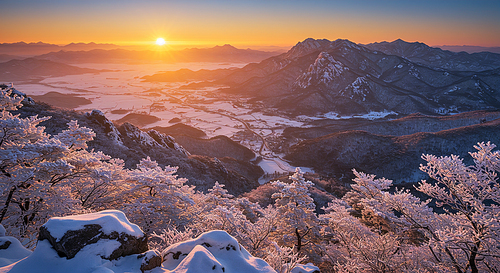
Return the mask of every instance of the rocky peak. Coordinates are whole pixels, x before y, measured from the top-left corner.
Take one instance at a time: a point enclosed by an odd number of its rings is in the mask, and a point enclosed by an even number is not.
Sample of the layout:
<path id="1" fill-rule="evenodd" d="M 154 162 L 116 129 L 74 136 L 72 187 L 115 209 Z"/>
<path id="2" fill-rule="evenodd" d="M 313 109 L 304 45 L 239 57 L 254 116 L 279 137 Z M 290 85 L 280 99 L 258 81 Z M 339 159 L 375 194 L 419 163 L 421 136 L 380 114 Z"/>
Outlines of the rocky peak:
<path id="1" fill-rule="evenodd" d="M 155 130 L 151 130 L 147 132 L 142 131 L 136 126 L 126 122 L 118 128 L 121 138 L 129 146 L 137 146 L 149 149 L 154 148 L 165 148 L 169 150 L 173 151 L 187 157 L 191 154 L 177 143 L 173 137 L 163 134 Z"/>
<path id="2" fill-rule="evenodd" d="M 343 71 L 348 70 L 348 67 L 333 58 L 329 53 L 325 52 L 321 52 L 316 59 L 313 64 L 310 65 L 307 71 L 297 78 L 296 85 L 302 88 L 306 88 L 310 86 L 315 84 L 319 84 L 328 85 L 332 80 L 340 75 Z"/>
<path id="3" fill-rule="evenodd" d="M 147 132 L 147 134 L 151 137 L 159 144 L 164 147 L 166 147 L 177 150 L 187 156 L 191 155 L 190 154 L 187 150 L 177 143 L 173 137 L 168 135 L 163 134 L 153 129 Z"/>
<path id="4" fill-rule="evenodd" d="M 95 110 L 95 109 L 90 112 L 85 113 L 86 116 L 93 122 L 103 127 L 103 130 L 106 135 L 110 137 L 117 143 L 120 145 L 123 145 L 123 142 L 120 136 L 120 133 L 116 127 L 100 110 Z"/>
<path id="5" fill-rule="evenodd" d="M 391 42 L 387 42 L 373 43 L 365 46 L 370 49 L 379 51 L 389 55 L 396 55 L 402 57 L 411 57 L 428 50 L 437 50 L 442 51 L 439 49 L 430 47 L 425 44 L 418 42 L 407 42 L 401 39 L 396 40 Z"/>
<path id="6" fill-rule="evenodd" d="M 319 50 L 324 51 L 332 47 L 332 42 L 326 39 L 316 40 L 311 38 L 307 38 L 307 39 L 301 42 L 299 42 L 286 53 L 285 57 L 293 59 L 296 58 L 307 55 L 314 52 Z"/>
<path id="7" fill-rule="evenodd" d="M 367 96 L 370 91 L 369 84 L 368 84 L 366 76 L 362 76 L 364 77 L 358 77 L 355 81 L 350 84 L 343 90 L 339 93 L 341 95 L 350 99 L 353 99 L 359 101 L 365 101 Z"/>

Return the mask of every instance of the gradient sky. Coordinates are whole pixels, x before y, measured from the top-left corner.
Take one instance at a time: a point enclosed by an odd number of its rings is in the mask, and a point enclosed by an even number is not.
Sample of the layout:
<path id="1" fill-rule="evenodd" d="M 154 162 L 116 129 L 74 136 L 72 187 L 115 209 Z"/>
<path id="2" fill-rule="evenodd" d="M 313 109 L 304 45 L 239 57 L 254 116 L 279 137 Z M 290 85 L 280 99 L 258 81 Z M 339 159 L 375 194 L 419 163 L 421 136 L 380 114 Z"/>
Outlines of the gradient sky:
<path id="1" fill-rule="evenodd" d="M 360 43 L 390 41 L 400 38 L 409 42 L 417 41 L 432 45 L 463 45 L 500 46 L 500 0 L 415 0 L 411 1 L 395 0 L 294 1 L 270 0 L 238 1 L 219 0 L 211 1 L 176 1 L 60 0 L 49 1 L 39 0 L 0 0 L 0 42 L 7 43 L 23 41 L 62 44 L 81 42 L 113 43 L 123 45 L 148 45 L 161 36 L 175 46 L 211 46 L 229 43 L 235 46 L 255 47 L 262 45 L 290 46 L 309 37 L 333 40 L 341 38 Z"/>

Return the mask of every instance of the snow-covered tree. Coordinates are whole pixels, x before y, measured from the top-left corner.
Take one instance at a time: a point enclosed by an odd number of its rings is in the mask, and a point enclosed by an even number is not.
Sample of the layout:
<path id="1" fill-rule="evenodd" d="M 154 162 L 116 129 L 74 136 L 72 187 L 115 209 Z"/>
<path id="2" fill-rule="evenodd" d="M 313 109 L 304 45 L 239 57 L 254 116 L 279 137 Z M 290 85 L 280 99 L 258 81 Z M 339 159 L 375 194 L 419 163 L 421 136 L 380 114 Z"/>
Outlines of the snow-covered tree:
<path id="1" fill-rule="evenodd" d="M 110 194 L 108 184 L 116 183 L 116 176 L 105 179 L 107 173 L 114 169 L 114 173 L 123 173 L 123 166 L 100 152 L 87 151 L 87 142 L 95 138 L 95 133 L 90 129 L 78 125 L 77 121 L 68 122 L 68 129 L 53 136 L 45 133 L 45 128 L 38 125 L 50 117 L 39 118 L 35 116 L 23 118 L 10 112 L 22 106 L 21 102 L 23 98 L 14 94 L 12 88 L 1 88 L 0 93 L 0 123 L 1 127 L 0 138 L 0 205 L 0 221 L 11 233 L 27 238 L 27 242 L 34 242 L 38 226 L 52 216 L 61 216 L 66 214 L 78 212 L 85 208 L 93 208 L 96 203 L 104 198 L 108 198 Z M 95 186 L 90 186 L 93 180 Z"/>
<path id="2" fill-rule="evenodd" d="M 128 171 L 128 180 L 129 188 L 123 193 L 124 199 L 124 209 L 133 221 L 137 223 L 147 232 L 159 231 L 167 226 L 169 222 L 181 223 L 184 215 L 194 203 L 192 197 L 194 190 L 192 186 L 185 185 L 186 179 L 178 178 L 175 174 L 177 167 L 173 167 L 167 166 L 163 168 L 149 158 L 141 160 L 136 169 Z"/>
<path id="3" fill-rule="evenodd" d="M 33 236 L 33 225 L 41 220 L 45 221 L 46 217 L 73 210 L 79 207 L 72 202 L 70 189 L 65 182 L 82 174 L 83 170 L 79 167 L 83 161 L 88 160 L 88 156 L 79 156 L 86 139 L 92 139 L 93 132 L 80 128 L 76 122 L 70 124 L 70 128 L 58 135 L 53 137 L 44 132 L 44 128 L 38 124 L 48 119 L 35 117 L 21 118 L 17 115 L 13 115 L 10 111 L 18 109 L 21 105 L 22 98 L 16 95 L 12 95 L 12 89 L 3 88 L 0 92 L 0 125 L 2 129 L 0 133 L 0 143 L 1 199 L 0 222 L 13 232 L 23 236 Z M 82 138 L 76 139 L 70 137 L 74 131 L 78 131 Z"/>
<path id="4" fill-rule="evenodd" d="M 457 155 L 438 157 L 431 155 L 422 155 L 427 165 L 421 165 L 420 169 L 425 172 L 432 178 L 432 182 L 422 181 L 416 189 L 432 198 L 423 202 L 406 190 L 398 190 L 392 194 L 386 191 L 392 182 L 385 179 L 377 179 L 372 175 L 355 172 L 356 178 L 353 193 L 347 196 L 350 201 L 357 199 L 364 215 L 371 214 L 376 216 L 383 220 L 389 227 L 391 232 L 403 239 L 405 235 L 412 234 L 418 239 L 414 244 L 427 246 L 419 250 L 426 250 L 427 261 L 434 264 L 437 269 L 461 272 L 497 272 L 500 268 L 500 222 L 500 192 L 498 184 L 498 173 L 500 169 L 500 152 L 494 151 L 495 145 L 488 143 L 479 143 L 475 147 L 478 151 L 470 154 L 474 161 L 474 165 L 467 167 Z M 437 206 L 443 208 L 443 213 L 437 213 L 429 206 L 431 200 L 435 201 Z"/>
<path id="5" fill-rule="evenodd" d="M 299 253 L 306 245 L 308 249 L 305 253 L 312 253 L 311 249 L 318 240 L 320 236 L 320 221 L 315 213 L 315 205 L 312 198 L 309 193 L 309 188 L 313 183 L 305 180 L 301 171 L 298 167 L 296 171 L 290 178 L 292 182 L 289 184 L 279 181 L 272 182 L 272 184 L 280 190 L 272 196 L 275 198 L 275 206 L 278 211 L 278 216 L 280 223 L 277 227 L 277 233 L 279 237 L 277 240 L 287 246 L 295 247 Z"/>

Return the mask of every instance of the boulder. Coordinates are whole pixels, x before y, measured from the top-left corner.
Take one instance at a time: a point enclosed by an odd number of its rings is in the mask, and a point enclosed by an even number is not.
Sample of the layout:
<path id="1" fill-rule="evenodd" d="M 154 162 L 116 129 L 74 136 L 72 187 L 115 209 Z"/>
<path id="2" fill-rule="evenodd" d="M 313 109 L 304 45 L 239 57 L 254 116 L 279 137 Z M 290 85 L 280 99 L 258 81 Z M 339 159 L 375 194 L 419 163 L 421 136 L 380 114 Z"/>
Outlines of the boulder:
<path id="1" fill-rule="evenodd" d="M 151 270 L 154 268 L 162 266 L 163 258 L 158 252 L 151 250 L 144 253 L 145 254 L 138 255 L 137 259 L 142 259 L 140 269 L 143 273 L 146 271 Z"/>
<path id="2" fill-rule="evenodd" d="M 125 256 L 142 253 L 148 250 L 147 238 L 137 225 L 130 223 L 122 212 L 114 210 L 108 210 L 95 213 L 63 217 L 53 217 L 45 224 L 40 229 L 38 241 L 47 240 L 56 251 L 59 257 L 65 257 L 71 259 L 86 246 L 99 243 L 100 248 L 105 250 L 100 252 L 101 258 L 109 260 L 114 260 Z"/>

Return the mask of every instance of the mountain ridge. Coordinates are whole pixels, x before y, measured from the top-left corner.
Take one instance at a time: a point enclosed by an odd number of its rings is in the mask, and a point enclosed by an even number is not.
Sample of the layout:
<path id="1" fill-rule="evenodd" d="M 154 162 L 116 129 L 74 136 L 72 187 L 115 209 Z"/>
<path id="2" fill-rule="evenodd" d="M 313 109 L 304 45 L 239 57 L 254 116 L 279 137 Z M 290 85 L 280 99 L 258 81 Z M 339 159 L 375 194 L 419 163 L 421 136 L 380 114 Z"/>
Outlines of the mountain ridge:
<path id="1" fill-rule="evenodd" d="M 291 115 L 314 115 L 334 112 L 341 115 L 362 114 L 373 112 L 394 112 L 403 115 L 418 112 L 435 115 L 485 109 L 500 109 L 500 93 L 497 87 L 500 82 L 500 54 L 490 53 L 455 53 L 431 47 L 421 43 L 408 43 L 401 40 L 370 45 L 371 49 L 345 40 L 316 40 L 308 38 L 292 47 L 288 52 L 236 70 L 224 78 L 216 80 L 213 84 L 223 84 L 229 87 L 221 90 L 226 93 L 249 98 L 251 102 L 259 103 L 268 108 L 272 108 Z M 337 73 L 331 74 L 333 67 L 337 66 Z M 314 66 L 322 62 L 322 70 Z M 330 78 L 335 74 L 336 79 Z M 339 71 L 339 67 L 346 67 Z"/>

